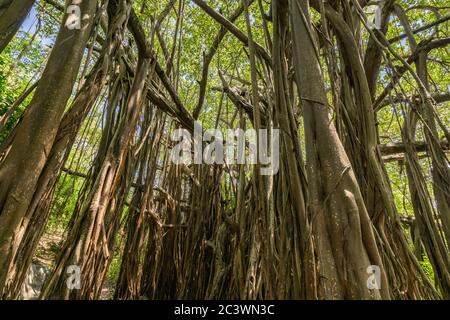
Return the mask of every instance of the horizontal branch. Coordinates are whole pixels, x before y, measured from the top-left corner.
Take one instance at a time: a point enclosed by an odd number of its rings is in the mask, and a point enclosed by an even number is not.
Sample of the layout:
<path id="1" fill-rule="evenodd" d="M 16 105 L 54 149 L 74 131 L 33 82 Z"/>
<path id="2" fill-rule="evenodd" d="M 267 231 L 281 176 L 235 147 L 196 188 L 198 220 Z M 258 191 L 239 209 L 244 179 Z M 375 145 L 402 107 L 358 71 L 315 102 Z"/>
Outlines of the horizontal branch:
<path id="1" fill-rule="evenodd" d="M 450 20 L 450 16 L 445 16 L 429 24 L 423 26 L 412 31 L 413 34 L 416 34 L 431 28 L 435 26 Z M 405 33 L 390 39 L 389 38 L 389 43 L 391 44 L 399 41 L 408 37 L 409 36 Z"/>
<path id="2" fill-rule="evenodd" d="M 450 38 L 445 38 L 441 39 L 430 39 L 420 42 L 416 49 L 406 60 L 407 63 L 410 64 L 414 63 L 418 58 L 420 54 L 424 52 L 427 53 L 434 49 L 444 47 L 450 44 Z M 373 104 L 374 110 L 378 110 L 380 106 L 391 91 L 394 87 L 400 80 L 407 71 L 408 69 L 405 65 L 401 65 L 392 70 L 392 81 L 386 86 L 381 94 L 377 98 Z"/>
<path id="3" fill-rule="evenodd" d="M 420 96 L 415 95 L 413 96 L 405 96 L 401 95 L 390 99 L 388 97 L 377 107 L 376 112 L 385 107 L 392 104 L 398 103 L 402 103 L 417 104 L 421 102 Z M 445 93 L 437 94 L 432 95 L 432 98 L 436 104 L 439 104 L 443 103 L 448 102 L 450 101 L 450 91 L 449 93 Z"/>
<path id="4" fill-rule="evenodd" d="M 404 143 L 400 142 L 401 143 L 394 143 L 379 145 L 378 147 L 380 151 L 383 156 L 387 156 L 396 154 L 405 153 L 406 151 Z M 416 152 L 424 152 L 428 151 L 428 147 L 427 143 L 422 141 L 423 142 L 417 142 L 414 144 L 414 148 Z M 446 141 L 441 141 L 441 145 L 442 149 L 446 151 L 450 151 L 450 144 Z"/>

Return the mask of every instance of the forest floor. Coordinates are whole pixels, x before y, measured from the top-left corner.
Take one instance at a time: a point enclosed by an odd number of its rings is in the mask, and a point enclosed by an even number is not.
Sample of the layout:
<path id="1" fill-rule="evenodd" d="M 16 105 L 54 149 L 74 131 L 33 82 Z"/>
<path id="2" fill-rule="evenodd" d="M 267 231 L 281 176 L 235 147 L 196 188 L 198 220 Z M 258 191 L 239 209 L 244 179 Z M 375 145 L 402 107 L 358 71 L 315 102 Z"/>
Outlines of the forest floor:
<path id="1" fill-rule="evenodd" d="M 50 268 L 52 267 L 52 263 L 57 260 L 55 260 L 60 249 L 63 239 L 62 233 L 58 232 L 52 233 L 46 231 L 40 240 L 34 259 L 37 262 Z"/>

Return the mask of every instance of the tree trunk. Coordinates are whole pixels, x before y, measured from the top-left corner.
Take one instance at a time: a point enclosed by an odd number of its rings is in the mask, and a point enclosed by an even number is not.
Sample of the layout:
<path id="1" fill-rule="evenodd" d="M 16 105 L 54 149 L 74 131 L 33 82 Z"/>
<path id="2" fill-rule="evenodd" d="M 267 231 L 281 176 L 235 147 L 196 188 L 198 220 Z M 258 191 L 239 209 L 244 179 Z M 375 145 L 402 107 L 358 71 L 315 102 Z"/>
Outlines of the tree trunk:
<path id="1" fill-rule="evenodd" d="M 81 4 L 81 10 L 87 18 L 82 21 L 82 28 L 71 30 L 65 27 L 66 15 L 65 15 L 54 47 L 51 53 L 47 64 L 29 107 L 29 111 L 21 122 L 4 159 L 0 165 L 0 288 L 4 288 L 9 263 L 14 256 L 24 232 L 22 226 L 27 209 L 32 199 L 40 175 L 44 167 L 55 138 L 61 118 L 75 82 L 85 46 L 90 35 L 97 6 L 97 1 L 86 1 Z"/>
<path id="2" fill-rule="evenodd" d="M 354 299 L 358 298 L 369 299 L 389 298 L 389 293 L 386 275 L 374 237 L 373 228 L 351 165 L 328 114 L 327 100 L 312 28 L 310 23 L 308 2 L 291 0 L 290 5 L 294 47 L 294 61 L 297 83 L 304 113 L 308 176 L 311 214 L 313 218 L 313 228 L 315 235 L 321 235 L 315 238 L 316 258 L 320 266 L 318 277 L 318 297 L 332 299 Z M 370 265 L 377 265 L 381 272 L 380 290 L 371 290 L 366 285 L 368 277 L 366 270 Z"/>
<path id="3" fill-rule="evenodd" d="M 44 288 L 40 298 L 59 298 L 94 299 L 98 298 L 106 271 L 112 257 L 110 251 L 113 247 L 118 218 L 122 209 L 124 195 L 130 183 L 121 175 L 125 172 L 129 149 L 143 104 L 144 89 L 150 64 L 150 58 L 147 52 L 141 52 L 137 66 L 135 76 L 123 114 L 119 120 L 118 127 L 108 145 L 104 156 L 100 154 L 103 160 L 99 161 L 100 165 L 98 171 L 94 176 L 93 184 L 86 191 L 86 197 L 81 203 L 63 250 L 58 260 L 57 266 Z M 81 289 L 74 292 L 65 286 L 64 280 L 61 276 L 69 265 L 78 265 L 81 270 Z M 92 277 L 94 270 L 99 272 L 96 277 Z"/>

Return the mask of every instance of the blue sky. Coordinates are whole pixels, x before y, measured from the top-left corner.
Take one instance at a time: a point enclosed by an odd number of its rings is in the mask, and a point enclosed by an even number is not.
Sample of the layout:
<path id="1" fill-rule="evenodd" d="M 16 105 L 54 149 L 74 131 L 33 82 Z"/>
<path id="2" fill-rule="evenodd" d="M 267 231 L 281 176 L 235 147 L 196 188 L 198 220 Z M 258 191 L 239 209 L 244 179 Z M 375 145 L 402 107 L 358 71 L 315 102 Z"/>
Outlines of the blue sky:
<path id="1" fill-rule="evenodd" d="M 36 31 L 37 23 L 37 16 L 36 5 L 35 3 L 30 11 L 30 12 L 26 18 L 20 29 L 20 31 L 33 33 Z M 40 41 L 42 45 L 51 45 L 53 41 L 52 39 L 47 37 L 44 33 L 40 33 Z"/>
<path id="2" fill-rule="evenodd" d="M 32 32 L 35 30 L 36 26 L 37 19 L 36 16 L 36 11 L 35 6 L 33 6 L 29 14 L 23 24 L 20 30 L 26 32 L 29 30 Z M 30 27 L 32 27 L 31 31 L 30 28 Z"/>

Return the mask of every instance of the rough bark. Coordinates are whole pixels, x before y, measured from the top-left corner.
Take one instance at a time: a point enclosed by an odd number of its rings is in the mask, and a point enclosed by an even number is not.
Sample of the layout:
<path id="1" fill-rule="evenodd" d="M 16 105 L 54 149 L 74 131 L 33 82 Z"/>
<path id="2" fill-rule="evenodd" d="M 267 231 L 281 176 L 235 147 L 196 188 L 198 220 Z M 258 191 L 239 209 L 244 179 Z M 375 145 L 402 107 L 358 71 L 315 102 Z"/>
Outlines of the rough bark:
<path id="1" fill-rule="evenodd" d="M 90 35 L 97 7 L 97 1 L 86 1 L 81 4 L 81 9 L 85 17 L 82 22 L 82 28 L 71 30 L 65 27 L 66 15 L 65 15 L 53 49 L 26 115 L 20 123 L 5 157 L 0 165 L 0 287 L 4 288 L 8 266 L 16 251 L 24 231 L 22 227 L 27 209 L 30 203 L 40 175 L 44 167 L 58 130 L 58 126 L 75 82 L 85 46 Z"/>
<path id="2" fill-rule="evenodd" d="M 313 232 L 319 236 L 315 237 L 316 258 L 320 266 L 318 273 L 318 297 L 332 299 L 349 299 L 362 298 L 369 299 L 390 298 L 386 274 L 376 243 L 372 225 L 351 165 L 329 117 L 326 95 L 318 57 L 318 53 L 309 19 L 309 10 L 308 3 L 292 0 L 290 4 L 294 47 L 294 62 L 299 93 L 304 112 L 307 159 L 308 186 L 310 199 L 309 205 L 313 221 Z M 367 276 L 366 269 L 371 265 L 378 265 L 381 270 L 381 290 L 371 290 L 366 286 Z"/>

